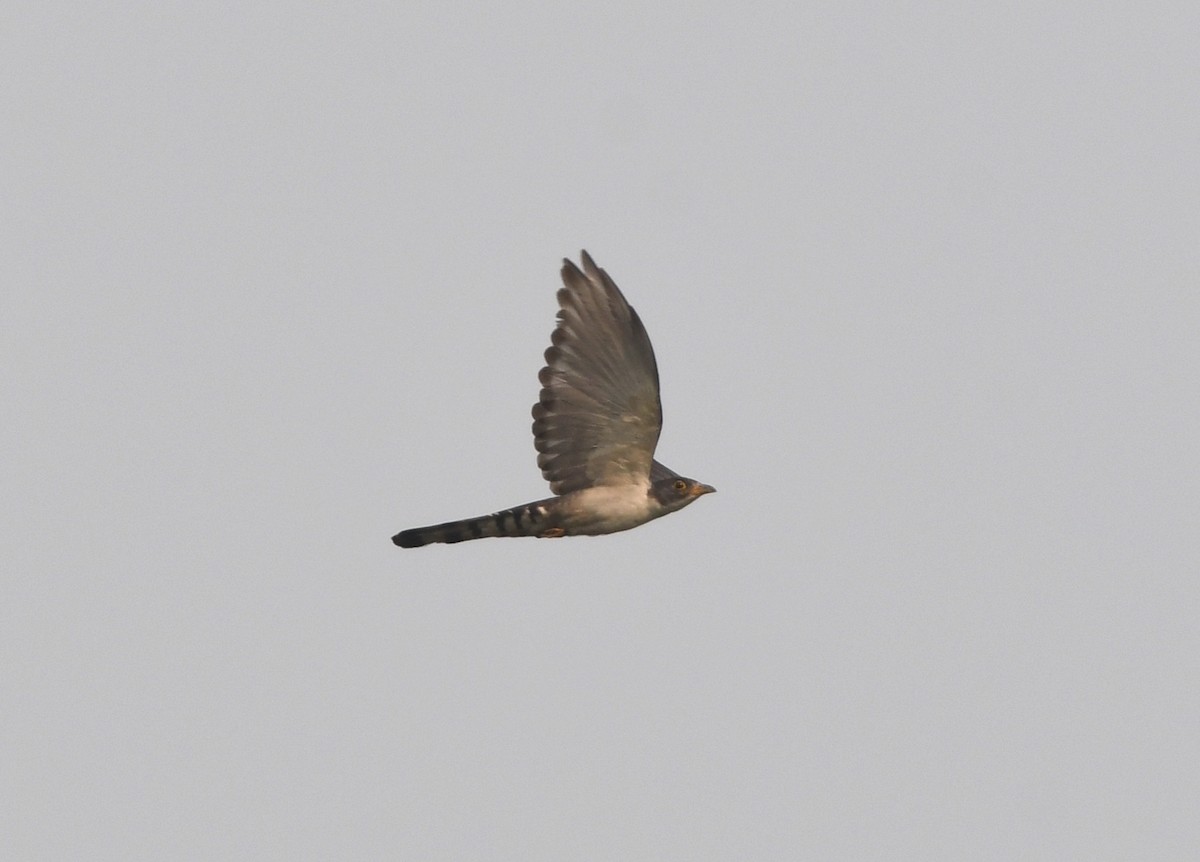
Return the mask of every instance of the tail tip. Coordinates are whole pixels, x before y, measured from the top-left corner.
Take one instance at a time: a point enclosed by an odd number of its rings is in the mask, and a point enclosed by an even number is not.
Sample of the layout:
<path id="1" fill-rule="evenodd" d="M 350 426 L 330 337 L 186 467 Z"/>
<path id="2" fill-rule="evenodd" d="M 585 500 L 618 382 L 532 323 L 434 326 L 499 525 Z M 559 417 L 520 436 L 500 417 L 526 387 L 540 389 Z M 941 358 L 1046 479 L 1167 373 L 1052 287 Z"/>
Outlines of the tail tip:
<path id="1" fill-rule="evenodd" d="M 402 548 L 410 548 L 419 547 L 426 543 L 421 540 L 418 530 L 405 530 L 393 536 L 392 540 L 395 545 Z"/>

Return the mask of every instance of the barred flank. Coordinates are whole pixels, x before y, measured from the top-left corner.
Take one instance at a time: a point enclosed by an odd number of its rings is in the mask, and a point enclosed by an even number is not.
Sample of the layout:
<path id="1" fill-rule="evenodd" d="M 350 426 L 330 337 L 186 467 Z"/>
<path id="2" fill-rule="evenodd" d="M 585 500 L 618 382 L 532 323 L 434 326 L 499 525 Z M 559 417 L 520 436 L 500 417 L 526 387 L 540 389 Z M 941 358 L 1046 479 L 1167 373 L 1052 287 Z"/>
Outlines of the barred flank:
<path id="1" fill-rule="evenodd" d="M 538 501 L 488 515 L 469 519 L 402 531 L 393 537 L 393 543 L 404 548 L 412 548 L 434 543 L 454 543 L 488 537 L 514 537 L 541 536 L 546 530 L 554 527 L 556 519 L 547 504 L 552 501 Z"/>

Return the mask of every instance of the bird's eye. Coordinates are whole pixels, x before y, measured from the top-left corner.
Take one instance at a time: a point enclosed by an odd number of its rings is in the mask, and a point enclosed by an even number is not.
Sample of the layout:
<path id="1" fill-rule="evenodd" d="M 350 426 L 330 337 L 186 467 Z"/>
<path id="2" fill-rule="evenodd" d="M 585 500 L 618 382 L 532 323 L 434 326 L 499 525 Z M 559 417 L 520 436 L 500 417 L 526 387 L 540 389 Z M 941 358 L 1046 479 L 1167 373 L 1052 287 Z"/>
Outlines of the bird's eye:
<path id="1" fill-rule="evenodd" d="M 675 491 L 678 493 L 683 493 L 687 488 L 687 482 L 682 479 L 679 479 L 675 481 L 673 486 Z"/>

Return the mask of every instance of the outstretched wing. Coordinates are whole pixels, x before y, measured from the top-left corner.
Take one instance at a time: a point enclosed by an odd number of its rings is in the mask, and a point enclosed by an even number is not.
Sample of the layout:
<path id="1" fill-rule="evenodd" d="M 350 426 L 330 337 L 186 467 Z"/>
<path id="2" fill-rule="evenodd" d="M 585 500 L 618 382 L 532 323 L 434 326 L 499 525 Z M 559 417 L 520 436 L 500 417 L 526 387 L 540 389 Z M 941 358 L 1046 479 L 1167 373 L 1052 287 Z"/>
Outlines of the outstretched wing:
<path id="1" fill-rule="evenodd" d="M 583 251 L 582 270 L 566 259 L 561 274 L 565 286 L 556 293 L 560 307 L 550 349 L 545 352 L 547 366 L 538 374 L 542 387 L 538 402 L 533 408 L 533 427 L 539 467 L 556 495 L 594 486 L 645 483 L 648 479 L 661 426 L 661 410 L 656 364 L 650 340 L 640 320 L 609 276 Z"/>

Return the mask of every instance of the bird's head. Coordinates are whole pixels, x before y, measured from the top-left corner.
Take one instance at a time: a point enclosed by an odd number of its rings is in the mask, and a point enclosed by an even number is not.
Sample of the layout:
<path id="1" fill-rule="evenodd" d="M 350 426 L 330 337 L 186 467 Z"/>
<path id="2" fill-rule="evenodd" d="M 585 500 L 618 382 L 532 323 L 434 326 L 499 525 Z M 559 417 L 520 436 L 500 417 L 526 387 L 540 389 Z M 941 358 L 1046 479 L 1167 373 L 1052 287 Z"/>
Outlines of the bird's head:
<path id="1" fill-rule="evenodd" d="M 715 488 L 692 479 L 680 476 L 672 476 L 654 481 L 650 488 L 650 495 L 655 499 L 668 511 L 680 509 L 697 499 L 702 495 L 715 492 Z"/>

